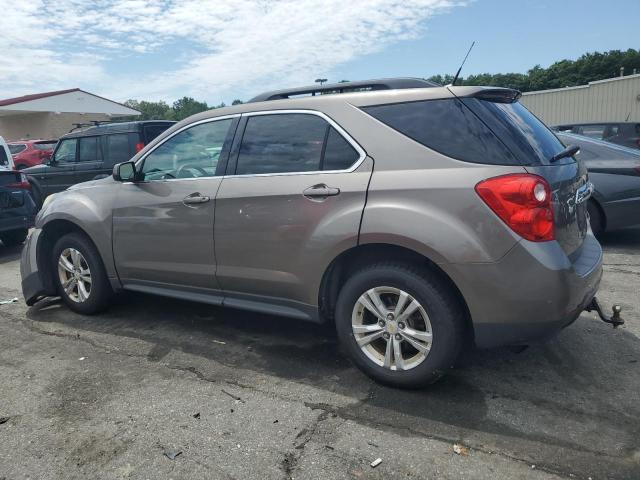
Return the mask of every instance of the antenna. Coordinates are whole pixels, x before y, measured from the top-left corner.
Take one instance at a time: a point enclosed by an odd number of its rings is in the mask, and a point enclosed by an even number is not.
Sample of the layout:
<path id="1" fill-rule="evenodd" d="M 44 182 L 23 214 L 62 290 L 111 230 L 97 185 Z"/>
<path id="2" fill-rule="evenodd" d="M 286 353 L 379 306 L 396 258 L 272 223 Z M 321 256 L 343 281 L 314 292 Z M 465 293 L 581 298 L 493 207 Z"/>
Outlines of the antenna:
<path id="1" fill-rule="evenodd" d="M 453 79 L 451 83 L 451 86 L 455 86 L 455 84 L 459 77 L 461 71 L 471 51 L 475 44 L 475 41 L 473 41 L 470 47 Z"/>

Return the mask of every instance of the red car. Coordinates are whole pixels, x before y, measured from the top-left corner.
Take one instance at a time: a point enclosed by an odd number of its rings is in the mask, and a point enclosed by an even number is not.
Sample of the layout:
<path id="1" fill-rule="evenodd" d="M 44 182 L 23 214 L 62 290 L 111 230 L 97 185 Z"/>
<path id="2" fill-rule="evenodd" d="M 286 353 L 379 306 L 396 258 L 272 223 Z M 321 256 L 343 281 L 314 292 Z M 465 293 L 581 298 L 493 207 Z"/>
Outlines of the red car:
<path id="1" fill-rule="evenodd" d="M 41 164 L 46 158 L 50 157 L 57 142 L 56 140 L 22 140 L 20 141 L 8 142 L 8 146 L 13 158 L 15 166 L 18 170 Z"/>

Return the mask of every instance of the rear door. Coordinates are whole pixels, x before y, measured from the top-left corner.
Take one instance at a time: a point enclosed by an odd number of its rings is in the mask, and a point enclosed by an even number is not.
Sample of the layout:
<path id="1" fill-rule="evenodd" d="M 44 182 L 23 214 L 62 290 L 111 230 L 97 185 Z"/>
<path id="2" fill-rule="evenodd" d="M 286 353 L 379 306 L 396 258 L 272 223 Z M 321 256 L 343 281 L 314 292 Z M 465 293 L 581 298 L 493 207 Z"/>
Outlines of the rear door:
<path id="1" fill-rule="evenodd" d="M 365 153 L 338 125 L 320 113 L 308 111 L 274 111 L 244 115 L 234 142 L 233 157 L 216 199 L 215 241 L 217 264 L 217 278 L 225 292 L 225 305 L 240 305 L 250 308 L 250 303 L 256 300 L 277 305 L 316 305 L 320 278 L 328 264 L 340 251 L 356 245 L 359 226 L 372 167 L 372 159 L 365 159 Z"/>
<path id="2" fill-rule="evenodd" d="M 168 294 L 178 291 L 191 294 L 194 299 L 222 302 L 215 276 L 215 265 L 213 229 L 216 194 L 220 185 L 224 159 L 229 149 L 237 118 L 223 117 L 187 126 L 176 132 L 150 151 L 138 164 L 145 178 L 139 182 L 122 182 L 113 213 L 113 248 L 116 267 L 120 279 L 126 288 Z"/>
<path id="3" fill-rule="evenodd" d="M 85 182 L 106 176 L 110 172 L 103 167 L 102 136 L 88 136 L 79 138 L 78 143 L 78 159 L 75 172 L 75 183 Z"/>

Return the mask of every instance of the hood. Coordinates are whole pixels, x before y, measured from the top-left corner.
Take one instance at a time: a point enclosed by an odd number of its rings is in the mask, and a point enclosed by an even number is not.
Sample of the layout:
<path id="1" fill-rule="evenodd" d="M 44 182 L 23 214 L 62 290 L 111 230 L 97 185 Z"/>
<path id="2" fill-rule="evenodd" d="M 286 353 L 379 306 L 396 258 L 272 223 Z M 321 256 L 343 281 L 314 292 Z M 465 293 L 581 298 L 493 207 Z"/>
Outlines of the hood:
<path id="1" fill-rule="evenodd" d="M 94 187 L 109 184 L 115 183 L 115 180 L 110 176 L 103 178 L 80 183 L 71 186 L 66 190 L 75 190 Z"/>
<path id="2" fill-rule="evenodd" d="M 45 173 L 48 167 L 48 166 L 44 164 L 39 164 L 41 165 L 37 165 L 23 169 L 20 171 L 23 173 L 30 175 Z"/>

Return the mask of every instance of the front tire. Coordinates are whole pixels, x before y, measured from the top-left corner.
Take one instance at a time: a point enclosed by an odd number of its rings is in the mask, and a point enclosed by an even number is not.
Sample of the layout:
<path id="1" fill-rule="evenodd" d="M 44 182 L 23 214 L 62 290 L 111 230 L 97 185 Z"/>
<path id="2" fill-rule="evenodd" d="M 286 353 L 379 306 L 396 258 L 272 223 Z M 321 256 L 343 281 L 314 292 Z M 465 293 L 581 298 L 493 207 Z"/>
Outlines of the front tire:
<path id="1" fill-rule="evenodd" d="M 110 285 L 101 259 L 97 250 L 93 244 L 86 236 L 79 233 L 70 233 L 61 237 L 54 245 L 52 260 L 52 269 L 54 280 L 58 293 L 66 305 L 73 311 L 83 314 L 95 314 L 105 309 L 112 294 L 112 290 Z"/>
<path id="2" fill-rule="evenodd" d="M 6 247 L 11 247 L 16 246 L 22 244 L 25 240 L 28 234 L 28 229 L 18 229 L 4 232 L 0 235 L 0 239 L 5 246 Z"/>
<path id="3" fill-rule="evenodd" d="M 464 311 L 456 297 L 439 275 L 427 270 L 419 270 L 404 264 L 386 263 L 363 268 L 347 280 L 339 295 L 336 307 L 336 328 L 340 342 L 358 368 L 380 383 L 400 388 L 417 388 L 433 383 L 454 365 L 464 340 Z"/>

